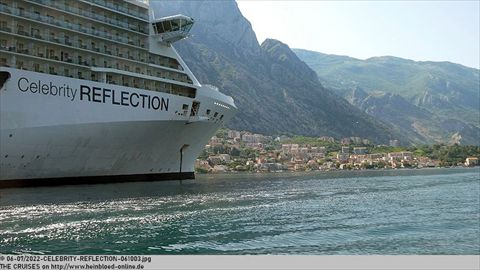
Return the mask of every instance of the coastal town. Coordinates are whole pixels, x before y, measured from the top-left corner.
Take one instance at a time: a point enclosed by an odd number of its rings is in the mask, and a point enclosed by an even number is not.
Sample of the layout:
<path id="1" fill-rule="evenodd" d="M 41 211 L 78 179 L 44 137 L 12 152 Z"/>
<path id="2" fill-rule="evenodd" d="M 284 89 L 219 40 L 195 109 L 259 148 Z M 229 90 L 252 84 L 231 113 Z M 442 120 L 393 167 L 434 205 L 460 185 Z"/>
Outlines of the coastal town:
<path id="1" fill-rule="evenodd" d="M 390 140 L 388 145 L 377 145 L 364 138 L 352 137 L 338 139 L 327 136 L 318 137 L 288 136 L 269 136 L 243 131 L 221 129 L 211 139 L 195 163 L 195 170 L 199 173 L 254 172 L 310 171 L 382 169 L 420 168 L 462 166 L 470 167 L 479 165 L 479 147 L 465 148 L 457 145 L 452 147 L 443 145 L 426 146 L 422 147 L 401 147 L 398 140 Z M 438 154 L 443 150 L 446 154 Z"/>

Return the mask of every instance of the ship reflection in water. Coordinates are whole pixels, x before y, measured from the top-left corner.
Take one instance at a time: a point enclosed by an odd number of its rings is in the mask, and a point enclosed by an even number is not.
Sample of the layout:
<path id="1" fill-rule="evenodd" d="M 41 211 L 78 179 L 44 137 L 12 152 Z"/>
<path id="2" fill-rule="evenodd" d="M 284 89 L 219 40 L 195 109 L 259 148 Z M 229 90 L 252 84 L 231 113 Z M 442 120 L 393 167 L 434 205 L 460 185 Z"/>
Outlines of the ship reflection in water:
<path id="1" fill-rule="evenodd" d="M 87 254 L 479 254 L 480 233 L 479 204 L 480 179 L 478 169 L 434 169 L 428 170 L 379 172 L 375 171 L 322 173 L 245 175 L 200 175 L 197 180 L 160 182 L 50 187 L 0 190 L 0 250 L 4 253 Z"/>

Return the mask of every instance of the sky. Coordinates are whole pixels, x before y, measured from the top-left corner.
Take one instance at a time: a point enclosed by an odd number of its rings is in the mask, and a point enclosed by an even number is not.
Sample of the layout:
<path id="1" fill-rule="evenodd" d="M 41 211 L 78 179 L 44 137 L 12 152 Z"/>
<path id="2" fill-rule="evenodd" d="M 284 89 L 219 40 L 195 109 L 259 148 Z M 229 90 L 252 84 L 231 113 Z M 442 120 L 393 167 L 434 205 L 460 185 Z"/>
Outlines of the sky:
<path id="1" fill-rule="evenodd" d="M 299 1 L 285 0 L 281 1 L 261 0 L 236 0 L 243 15 L 250 21 L 260 43 L 267 38 L 273 38 L 281 41 L 293 48 L 301 48 L 329 54 L 346 55 L 365 60 L 370 57 L 390 55 L 420 61 L 448 61 L 476 68 L 480 68 L 480 0 L 464 1 L 347 1 Z"/>

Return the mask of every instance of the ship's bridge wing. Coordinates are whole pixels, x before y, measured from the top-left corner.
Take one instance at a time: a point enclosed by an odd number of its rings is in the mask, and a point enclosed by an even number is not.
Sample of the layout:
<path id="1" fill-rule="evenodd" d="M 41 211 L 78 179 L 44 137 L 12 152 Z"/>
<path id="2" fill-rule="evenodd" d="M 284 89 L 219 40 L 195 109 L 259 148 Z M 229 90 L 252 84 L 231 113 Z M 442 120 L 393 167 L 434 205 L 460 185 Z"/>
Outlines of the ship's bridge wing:
<path id="1" fill-rule="evenodd" d="M 168 43 L 172 43 L 185 38 L 189 36 L 189 32 L 194 23 L 194 19 L 184 15 L 175 15 L 154 20 L 152 24 L 154 31 L 155 35 L 158 37 L 160 42 Z"/>

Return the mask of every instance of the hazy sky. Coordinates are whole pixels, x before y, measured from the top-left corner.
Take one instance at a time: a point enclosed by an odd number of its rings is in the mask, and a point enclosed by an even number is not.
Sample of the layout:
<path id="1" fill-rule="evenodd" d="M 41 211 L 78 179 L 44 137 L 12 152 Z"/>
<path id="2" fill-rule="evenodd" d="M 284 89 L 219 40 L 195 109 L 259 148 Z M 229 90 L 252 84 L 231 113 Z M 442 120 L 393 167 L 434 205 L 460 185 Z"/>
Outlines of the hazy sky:
<path id="1" fill-rule="evenodd" d="M 470 1 L 282 1 L 236 0 L 244 16 L 251 22 L 259 42 L 269 38 L 278 39 L 293 48 L 302 48 L 330 54 L 346 55 L 362 59 L 377 56 L 389 55 L 416 60 L 449 61 L 472 67 L 480 68 L 480 0 Z"/>

